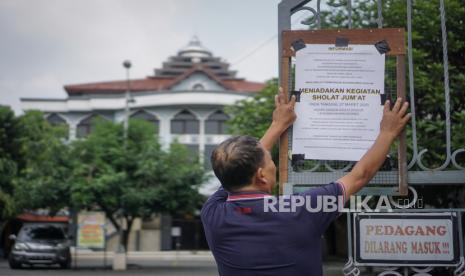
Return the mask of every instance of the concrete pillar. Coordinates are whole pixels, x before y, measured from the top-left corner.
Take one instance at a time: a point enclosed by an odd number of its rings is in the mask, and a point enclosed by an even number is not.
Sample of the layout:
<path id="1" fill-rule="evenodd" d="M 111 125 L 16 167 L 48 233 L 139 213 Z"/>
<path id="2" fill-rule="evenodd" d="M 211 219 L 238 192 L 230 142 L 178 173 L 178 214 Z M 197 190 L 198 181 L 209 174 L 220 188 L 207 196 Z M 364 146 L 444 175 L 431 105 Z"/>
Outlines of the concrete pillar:
<path id="1" fill-rule="evenodd" d="M 77 124 L 75 123 L 70 123 L 68 124 L 69 128 L 69 140 L 72 141 L 76 139 L 77 131 Z"/>
<path id="2" fill-rule="evenodd" d="M 204 161 L 205 143 L 205 117 L 200 117 L 199 120 L 199 128 L 200 126 L 199 135 L 199 155 L 200 161 L 203 165 Z"/>
<path id="3" fill-rule="evenodd" d="M 125 270 L 127 269 L 126 254 L 124 251 L 122 252 L 119 251 L 115 252 L 113 260 L 113 270 Z"/>
<path id="4" fill-rule="evenodd" d="M 170 126 L 171 119 L 170 121 L 171 117 L 167 115 L 169 114 L 164 114 L 159 116 L 160 124 L 159 135 L 161 144 L 164 149 L 168 149 L 171 142 L 171 135 L 170 131 L 171 125 Z"/>

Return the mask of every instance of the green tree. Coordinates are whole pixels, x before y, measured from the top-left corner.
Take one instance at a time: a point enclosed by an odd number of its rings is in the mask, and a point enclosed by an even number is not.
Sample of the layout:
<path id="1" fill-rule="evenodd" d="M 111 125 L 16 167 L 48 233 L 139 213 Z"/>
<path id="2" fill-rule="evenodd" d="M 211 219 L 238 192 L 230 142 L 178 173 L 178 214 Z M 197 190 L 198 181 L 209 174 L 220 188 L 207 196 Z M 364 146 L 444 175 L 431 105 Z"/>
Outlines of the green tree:
<path id="1" fill-rule="evenodd" d="M 442 164 L 446 158 L 445 144 L 445 136 L 444 79 L 442 57 L 442 38 L 439 13 L 439 1 L 413 1 L 412 35 L 414 70 L 415 106 L 417 125 L 418 149 L 429 149 L 422 159 L 427 166 L 434 168 Z M 449 75 L 450 81 L 452 136 L 452 150 L 465 147 L 465 91 L 465 43 L 465 4 L 463 0 L 445 0 L 448 47 Z M 234 134 L 248 134 L 260 137 L 269 124 L 273 107 L 273 98 L 277 90 L 276 86 L 270 86 L 271 82 L 266 88 L 250 101 L 242 101 L 227 109 L 228 113 L 236 117 L 230 121 L 230 128 Z M 377 28 L 377 2 L 370 0 L 356 0 L 352 2 L 353 11 L 352 28 Z M 383 27 L 400 27 L 406 29 L 407 25 L 406 2 L 398 0 L 383 0 Z M 456 186 L 450 189 L 436 189 L 424 190 L 425 201 L 437 206 L 457 206 L 462 199 L 451 195 L 458 193 L 462 187 Z M 321 13 L 322 29 L 341 28 L 347 28 L 348 24 L 347 9 L 343 5 Z M 411 138 L 412 134 L 411 124 L 407 129 L 409 149 L 408 154 L 412 152 Z M 387 72 L 395 72 L 393 60 L 387 59 Z M 465 154 L 462 153 L 457 159 L 462 166 L 465 162 Z M 332 0 L 328 3 L 337 4 L 341 2 Z M 415 166 L 412 170 L 419 169 Z"/>
<path id="2" fill-rule="evenodd" d="M 419 150 L 428 149 L 427 153 L 422 156 L 423 163 L 430 168 L 437 168 L 445 161 L 446 157 L 444 77 L 442 37 L 440 19 L 439 1 L 413 1 L 412 16 L 412 49 L 414 65 L 415 110 L 416 114 L 418 145 Z M 451 140 L 452 150 L 463 148 L 465 144 L 465 92 L 463 88 L 465 84 L 465 26 L 464 22 L 465 14 L 465 2 L 461 0 L 445 0 L 445 8 L 447 35 L 451 109 Z M 458 194 L 463 194 L 463 186 L 453 186 L 446 189 L 437 189 L 437 187 L 424 187 L 419 189 L 426 202 L 434 206 L 449 207 L 463 206 L 463 198 L 456 196 Z M 405 1 L 393 0 L 384 0 L 383 5 L 383 27 L 407 27 L 407 7 Z M 376 28 L 376 2 L 367 0 L 354 1 L 354 28 Z M 331 28 L 337 26 L 347 26 L 347 15 L 341 8 L 335 8 L 330 12 L 323 14 L 324 28 Z M 456 159 L 463 166 L 465 162 L 465 157 L 463 153 Z M 410 141 L 412 133 L 410 124 L 407 128 L 407 134 Z M 411 142 L 408 151 L 412 152 Z M 413 170 L 420 169 L 414 166 Z"/>
<path id="3" fill-rule="evenodd" d="M 239 101 L 233 105 L 225 107 L 225 111 L 232 116 L 232 119 L 228 121 L 228 130 L 231 134 L 244 135 L 250 135 L 256 137 L 260 137 L 264 134 L 271 122 L 272 114 L 274 107 L 274 97 L 278 90 L 278 79 L 272 79 L 266 83 L 265 87 L 256 95 L 254 97 Z"/>
<path id="4" fill-rule="evenodd" d="M 420 150 L 425 148 L 429 150 L 423 158 L 428 166 L 437 167 L 445 160 L 445 136 L 444 79 L 443 70 L 441 32 L 439 12 L 439 1 L 414 1 L 412 22 L 413 30 L 412 34 L 414 69 L 415 100 L 417 125 L 417 133 Z M 447 24 L 449 67 L 451 98 L 452 148 L 457 149 L 465 145 L 465 100 L 465 92 L 463 88 L 465 84 L 465 6 L 462 0 L 445 0 Z M 230 128 L 233 134 L 248 134 L 259 137 L 267 127 L 271 118 L 273 98 L 276 91 L 276 87 L 270 86 L 271 82 L 266 88 L 250 101 L 241 101 L 226 110 L 235 117 L 230 121 Z M 354 28 L 377 28 L 377 5 L 375 1 L 369 0 L 360 0 L 352 2 L 353 10 L 352 24 Z M 406 28 L 406 2 L 397 0 L 384 0 L 383 5 L 383 27 L 397 27 Z M 341 28 L 346 28 L 348 24 L 347 9 L 343 6 L 324 11 L 321 16 L 322 29 Z M 394 63 L 388 60 L 387 70 L 392 72 Z M 410 138 L 412 132 L 410 126 L 407 130 Z M 465 160 L 462 153 L 461 162 Z M 329 3 L 340 3 L 333 0 Z"/>
<path id="5" fill-rule="evenodd" d="M 97 209 L 103 210 L 116 229 L 123 231 L 122 243 L 127 249 L 128 237 L 135 217 L 147 217 L 156 212 L 161 213 L 191 212 L 197 207 L 200 200 L 198 188 L 205 179 L 205 171 L 199 162 L 190 158 L 186 148 L 177 144 L 172 145 L 169 151 L 163 150 L 154 134 L 152 125 L 143 121 L 131 120 L 128 131 L 128 139 L 124 140 L 123 125 L 105 121 L 96 122 L 95 129 L 87 138 L 73 143 L 72 153 L 75 158 L 71 195 L 72 201 L 78 208 Z M 126 226 L 124 230 L 120 218 L 124 221 Z"/>
<path id="6" fill-rule="evenodd" d="M 442 40 L 440 21 L 439 1 L 413 1 L 412 22 L 412 42 L 413 48 L 415 100 L 419 149 L 429 149 L 428 153 L 422 158 L 428 166 L 433 168 L 441 165 L 445 159 L 445 123 L 443 57 Z M 464 22 L 465 14 L 465 4 L 463 0 L 445 0 L 445 6 L 448 48 L 448 55 L 450 83 L 452 132 L 452 148 L 457 149 L 465 145 L 465 127 L 463 123 L 465 119 L 465 92 L 463 88 L 465 84 L 465 26 Z M 384 0 L 383 5 L 383 28 L 407 28 L 407 6 L 405 1 L 395 0 Z M 377 28 L 377 7 L 375 1 L 365 0 L 359 0 L 353 2 L 353 28 Z M 324 12 L 322 18 L 322 28 L 348 27 L 347 12 L 344 8 L 334 8 L 328 12 Z M 411 128 L 407 131 L 411 135 Z"/>
<path id="7" fill-rule="evenodd" d="M 14 181 L 17 175 L 18 171 L 22 164 L 20 133 L 20 129 L 18 120 L 15 116 L 13 111 L 8 107 L 4 106 L 0 106 L 0 221 L 1 221 L 10 217 L 14 214 L 15 207 L 13 198 L 14 190 Z"/>
<path id="8" fill-rule="evenodd" d="M 50 125 L 44 117 L 42 112 L 36 111 L 29 111 L 18 118 L 21 131 L 21 145 L 20 149 L 23 157 L 23 165 L 19 171 L 16 180 L 15 199 L 16 207 L 19 211 L 25 209 L 32 210 L 42 208 L 48 209 L 52 214 L 69 205 L 69 193 L 70 177 L 72 169 L 72 161 L 68 146 L 65 142 L 67 135 L 67 129 L 64 127 Z"/>

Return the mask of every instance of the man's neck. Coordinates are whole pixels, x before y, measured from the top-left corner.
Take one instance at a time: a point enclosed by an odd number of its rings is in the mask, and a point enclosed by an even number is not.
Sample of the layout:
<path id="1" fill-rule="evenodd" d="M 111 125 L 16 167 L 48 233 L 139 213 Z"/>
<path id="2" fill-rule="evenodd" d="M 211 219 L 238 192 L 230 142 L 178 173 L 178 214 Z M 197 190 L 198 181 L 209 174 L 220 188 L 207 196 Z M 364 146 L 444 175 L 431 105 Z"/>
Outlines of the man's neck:
<path id="1" fill-rule="evenodd" d="M 260 187 L 254 186 L 256 185 L 251 184 L 236 190 L 233 192 L 262 192 L 270 194 L 272 192 Z"/>

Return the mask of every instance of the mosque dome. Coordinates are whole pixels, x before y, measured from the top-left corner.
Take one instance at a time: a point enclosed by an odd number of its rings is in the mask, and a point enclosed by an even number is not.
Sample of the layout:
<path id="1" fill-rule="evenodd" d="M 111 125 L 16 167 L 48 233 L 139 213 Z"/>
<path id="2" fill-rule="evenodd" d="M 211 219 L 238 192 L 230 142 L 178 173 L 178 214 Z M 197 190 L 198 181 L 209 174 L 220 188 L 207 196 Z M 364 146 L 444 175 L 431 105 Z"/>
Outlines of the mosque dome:
<path id="1" fill-rule="evenodd" d="M 230 65 L 224 60 L 219 57 L 215 57 L 210 50 L 203 46 L 197 36 L 193 36 L 186 46 L 183 47 L 178 51 L 176 55 L 170 57 L 167 61 L 163 62 L 162 67 L 154 69 L 155 77 L 173 77 L 180 76 L 193 68 L 201 67 L 211 72 L 212 74 L 221 79 L 236 79 L 236 71 L 229 69 Z"/>
<path id="2" fill-rule="evenodd" d="M 178 51 L 178 56 L 187 57 L 197 58 L 208 57 L 212 57 L 212 53 L 208 49 L 204 47 L 200 41 L 197 36 L 193 36 L 192 38 L 186 46 L 182 48 Z"/>

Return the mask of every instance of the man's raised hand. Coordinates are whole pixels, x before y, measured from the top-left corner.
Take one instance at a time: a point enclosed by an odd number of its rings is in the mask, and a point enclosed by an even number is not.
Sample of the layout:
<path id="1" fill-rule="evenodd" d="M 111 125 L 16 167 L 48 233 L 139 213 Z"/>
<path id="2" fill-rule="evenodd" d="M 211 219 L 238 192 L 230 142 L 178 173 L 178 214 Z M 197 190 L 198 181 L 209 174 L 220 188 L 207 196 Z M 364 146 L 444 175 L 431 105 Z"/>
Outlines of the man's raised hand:
<path id="1" fill-rule="evenodd" d="M 410 119 L 412 114 L 406 114 L 409 105 L 407 101 L 402 104 L 402 99 L 398 97 L 392 109 L 390 107 L 390 101 L 388 100 L 384 103 L 383 117 L 380 124 L 380 135 L 387 135 L 389 138 L 394 139 L 398 136 L 405 126 Z"/>
<path id="2" fill-rule="evenodd" d="M 266 150 L 271 150 L 273 146 L 277 141 L 282 133 L 296 120 L 296 115 L 294 109 L 296 100 L 294 95 L 288 102 L 284 92 L 282 88 L 279 88 L 279 92 L 275 97 L 275 108 L 273 112 L 272 119 L 272 123 L 263 136 L 260 141 L 263 146 Z"/>
<path id="3" fill-rule="evenodd" d="M 273 113 L 273 123 L 283 130 L 287 129 L 296 119 L 296 115 L 294 110 L 295 106 L 296 99 L 294 94 L 288 102 L 286 96 L 281 86 L 278 93 L 275 97 L 275 109 Z"/>

